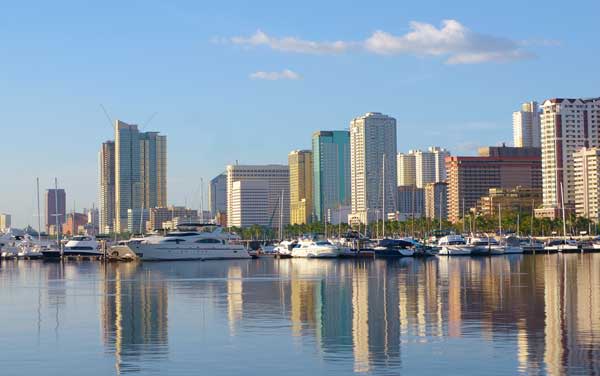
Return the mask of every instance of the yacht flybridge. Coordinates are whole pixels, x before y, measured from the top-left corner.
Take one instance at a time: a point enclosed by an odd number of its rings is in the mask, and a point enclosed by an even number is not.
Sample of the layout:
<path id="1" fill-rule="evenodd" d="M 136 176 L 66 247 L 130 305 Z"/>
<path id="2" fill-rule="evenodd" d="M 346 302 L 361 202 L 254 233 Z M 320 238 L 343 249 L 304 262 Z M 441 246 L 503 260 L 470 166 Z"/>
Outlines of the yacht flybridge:
<path id="1" fill-rule="evenodd" d="M 146 261 L 173 260 L 203 260 L 226 259 L 247 259 L 251 258 L 246 248 L 240 244 L 235 244 L 235 240 L 240 240 L 236 235 L 223 231 L 222 227 L 214 224 L 194 223 L 179 225 L 176 231 L 170 232 L 163 236 L 154 235 L 144 238 L 137 238 L 128 242 L 127 247 L 136 254 L 137 258 Z"/>

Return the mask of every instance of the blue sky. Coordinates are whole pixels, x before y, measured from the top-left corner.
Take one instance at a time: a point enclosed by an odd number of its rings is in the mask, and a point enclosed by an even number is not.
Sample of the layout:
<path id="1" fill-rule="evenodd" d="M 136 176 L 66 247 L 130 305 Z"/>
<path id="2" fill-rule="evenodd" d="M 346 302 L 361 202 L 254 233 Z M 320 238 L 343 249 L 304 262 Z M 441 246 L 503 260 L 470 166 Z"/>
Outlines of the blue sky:
<path id="1" fill-rule="evenodd" d="M 476 2 L 471 1 L 365 2 L 350 5 L 347 1 L 212 1 L 17 1 L 0 5 L 0 96 L 3 174 L 0 180 L 0 212 L 12 213 L 16 226 L 34 222 L 35 177 L 39 175 L 43 189 L 51 186 L 54 175 L 67 191 L 69 211 L 74 205 L 79 211 L 97 201 L 97 152 L 101 142 L 114 137 L 100 106 L 104 104 L 112 118 L 142 125 L 154 112 L 158 113 L 144 130 L 157 130 L 169 136 L 169 202 L 198 207 L 201 176 L 205 181 L 222 171 L 227 163 L 286 163 L 289 150 L 309 147 L 311 132 L 321 129 L 344 129 L 353 117 L 372 110 L 392 115 L 398 120 L 398 151 L 441 144 L 456 154 L 472 154 L 477 146 L 511 142 L 511 113 L 526 99 L 600 96 L 598 21 L 600 2 L 580 0 L 575 8 L 564 2 L 530 1 Z"/>

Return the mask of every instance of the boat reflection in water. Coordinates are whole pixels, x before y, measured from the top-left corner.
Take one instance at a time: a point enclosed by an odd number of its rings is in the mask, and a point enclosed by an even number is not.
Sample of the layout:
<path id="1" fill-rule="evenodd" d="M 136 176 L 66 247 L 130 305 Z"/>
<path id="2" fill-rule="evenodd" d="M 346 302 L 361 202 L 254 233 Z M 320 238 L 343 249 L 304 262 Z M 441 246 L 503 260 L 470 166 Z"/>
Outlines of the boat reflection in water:
<path id="1" fill-rule="evenodd" d="M 260 259 L 250 261 L 110 264 L 84 263 L 64 266 L 54 263 L 30 267 L 20 262 L 4 262 L 0 270 L 0 301 L 7 310 L 7 319 L 18 325 L 22 312 L 12 311 L 10 289 L 30 294 L 36 277 L 51 280 L 50 299 L 40 298 L 43 338 L 45 321 L 51 321 L 58 346 L 44 348 L 45 356 L 53 356 L 61 367 L 76 363 L 74 359 L 84 357 L 91 370 L 88 374 L 103 374 L 108 361 L 120 373 L 166 373 L 174 369 L 186 373 L 229 374 L 255 373 L 268 375 L 291 374 L 316 374 L 345 375 L 351 373 L 379 374 L 416 373 L 440 374 L 451 369 L 462 374 L 478 374 L 483 366 L 498 374 L 600 374 L 600 254 L 570 254 L 529 256 L 517 255 L 494 258 L 461 258 L 370 260 L 350 260 Z M 69 338 L 65 333 L 97 326 L 97 316 L 77 315 L 85 298 L 100 305 L 101 343 L 106 356 L 89 356 L 94 340 L 79 335 L 89 341 L 86 353 L 72 349 L 68 357 L 59 350 Z M 0 349 L 13 360 L 4 365 L 9 372 L 23 366 L 13 342 L 10 347 L 0 344 Z M 52 320 L 46 320 L 46 314 L 53 318 L 56 309 L 57 330 Z"/>

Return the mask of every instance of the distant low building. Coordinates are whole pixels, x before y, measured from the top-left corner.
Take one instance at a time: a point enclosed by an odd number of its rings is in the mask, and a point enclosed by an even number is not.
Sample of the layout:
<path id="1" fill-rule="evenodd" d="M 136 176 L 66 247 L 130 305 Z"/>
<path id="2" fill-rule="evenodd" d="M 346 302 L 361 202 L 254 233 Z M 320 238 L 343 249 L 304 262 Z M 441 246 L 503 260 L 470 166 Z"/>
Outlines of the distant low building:
<path id="1" fill-rule="evenodd" d="M 87 214 L 81 213 L 68 213 L 66 222 L 62 226 L 62 233 L 67 236 L 72 236 L 86 233 L 85 232 L 85 227 L 88 222 Z"/>
<path id="2" fill-rule="evenodd" d="M 425 192 L 423 188 L 418 188 L 415 186 L 397 186 L 397 192 L 398 212 L 400 217 L 420 218 L 424 215 L 425 207 Z"/>
<path id="3" fill-rule="evenodd" d="M 5 231 L 11 228 L 11 215 L 9 214 L 3 213 L 1 214 L 0 215 L 0 231 Z"/>
<path id="4" fill-rule="evenodd" d="M 169 206 L 167 207 L 158 207 L 149 209 L 147 229 L 149 231 L 159 230 L 164 228 L 164 223 L 168 221 L 172 221 L 176 218 L 198 218 L 198 211 L 194 209 L 190 209 L 185 207 L 179 206 Z"/>
<path id="5" fill-rule="evenodd" d="M 505 211 L 518 211 L 526 213 L 531 213 L 533 209 L 542 204 L 542 192 L 541 188 L 526 188 L 521 186 L 512 189 L 492 188 L 489 189 L 489 194 L 480 198 L 477 203 L 476 208 L 477 212 L 483 215 L 494 216 L 498 214 L 498 210 Z"/>
<path id="6" fill-rule="evenodd" d="M 443 182 L 439 182 L 435 183 L 429 183 L 424 186 L 424 213 L 425 217 L 435 219 L 447 219 L 448 210 L 447 205 L 447 183 Z"/>

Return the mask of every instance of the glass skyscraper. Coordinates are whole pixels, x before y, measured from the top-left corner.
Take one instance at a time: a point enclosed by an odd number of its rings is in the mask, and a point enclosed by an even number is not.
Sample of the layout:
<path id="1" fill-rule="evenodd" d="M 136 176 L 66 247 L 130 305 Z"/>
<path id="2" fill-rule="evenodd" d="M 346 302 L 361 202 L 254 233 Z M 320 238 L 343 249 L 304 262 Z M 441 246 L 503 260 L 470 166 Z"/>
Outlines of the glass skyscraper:
<path id="1" fill-rule="evenodd" d="M 327 210 L 350 205 L 350 135 L 348 131 L 318 131 L 313 134 L 312 140 L 313 162 L 313 184 L 314 188 L 313 193 L 315 217 L 320 221 L 327 217 Z"/>

